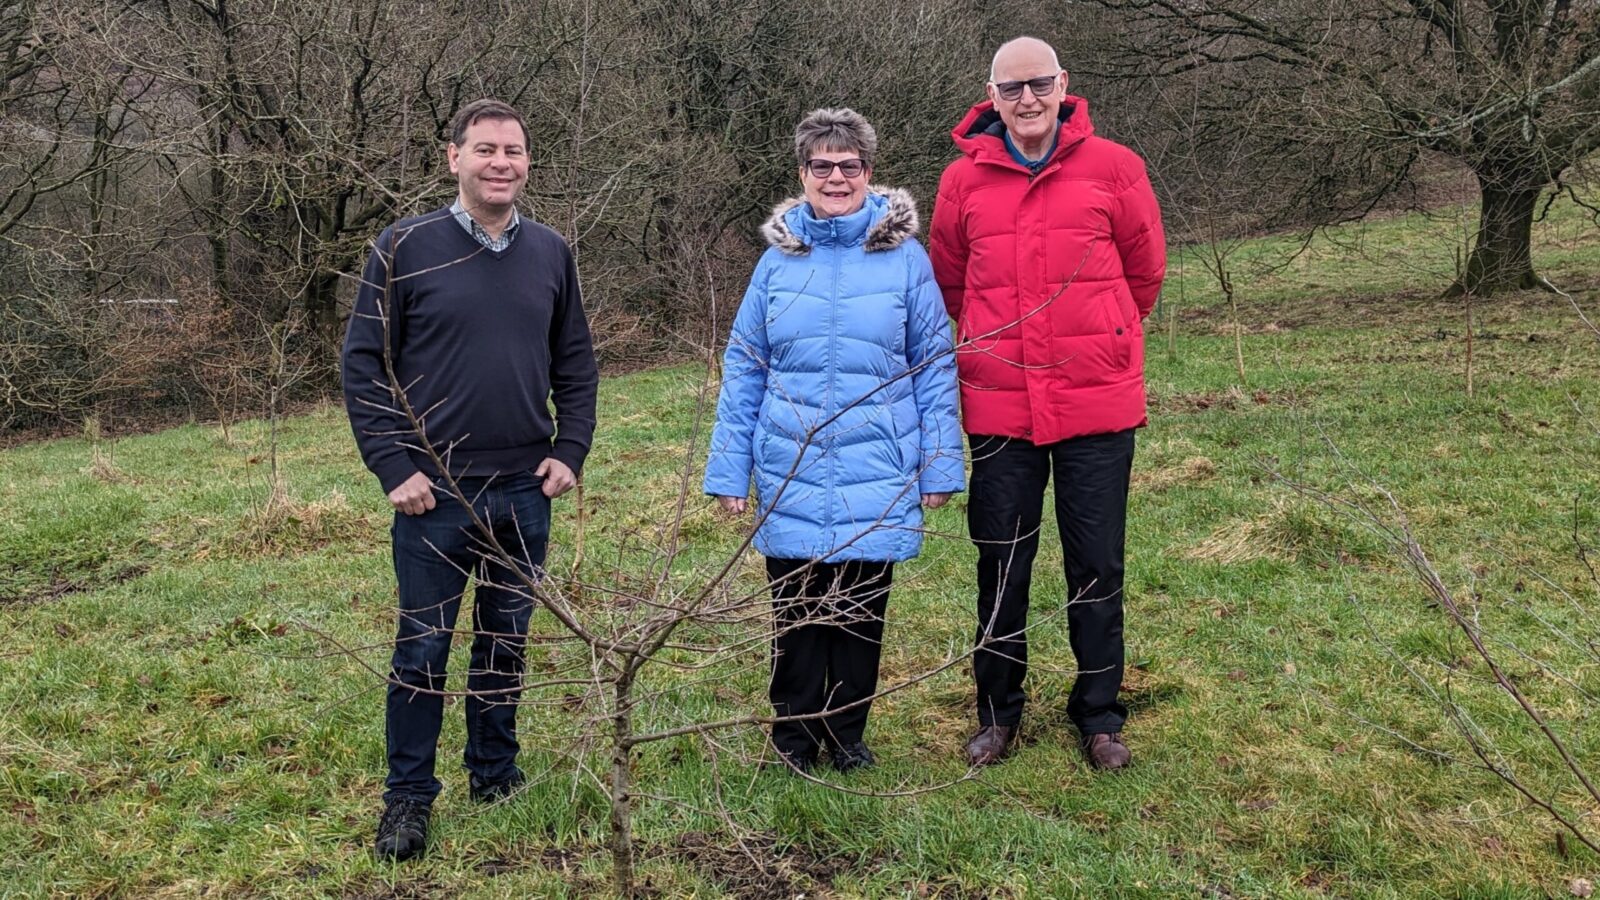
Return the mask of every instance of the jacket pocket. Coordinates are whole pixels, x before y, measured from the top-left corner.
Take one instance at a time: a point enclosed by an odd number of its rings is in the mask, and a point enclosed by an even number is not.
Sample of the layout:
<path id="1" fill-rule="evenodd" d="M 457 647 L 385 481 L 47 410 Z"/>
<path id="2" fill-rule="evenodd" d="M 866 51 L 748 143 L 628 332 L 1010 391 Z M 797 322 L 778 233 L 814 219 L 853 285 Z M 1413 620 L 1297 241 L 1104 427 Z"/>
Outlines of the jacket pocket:
<path id="1" fill-rule="evenodd" d="M 888 434 L 896 470 L 903 475 L 907 473 L 907 461 L 892 404 L 884 407 L 884 412 L 888 419 Z"/>
<path id="2" fill-rule="evenodd" d="M 1119 370 L 1127 369 L 1131 363 L 1132 351 L 1132 342 L 1135 337 L 1131 324 L 1125 319 L 1114 288 L 1109 290 L 1102 291 L 1097 295 L 1106 323 L 1106 330 L 1111 342 L 1112 351 L 1111 356 L 1114 367 Z"/>

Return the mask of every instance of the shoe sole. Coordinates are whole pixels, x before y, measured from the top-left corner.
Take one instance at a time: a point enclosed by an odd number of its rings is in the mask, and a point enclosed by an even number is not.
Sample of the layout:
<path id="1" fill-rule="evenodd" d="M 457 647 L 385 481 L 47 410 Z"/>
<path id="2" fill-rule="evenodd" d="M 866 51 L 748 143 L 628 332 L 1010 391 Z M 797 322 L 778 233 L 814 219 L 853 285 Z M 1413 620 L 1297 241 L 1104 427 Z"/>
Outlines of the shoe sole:
<path id="1" fill-rule="evenodd" d="M 388 852 L 376 849 L 373 850 L 373 856 L 378 863 L 400 863 L 423 856 L 426 851 L 426 846 L 410 853 L 404 854 L 396 852 Z"/>

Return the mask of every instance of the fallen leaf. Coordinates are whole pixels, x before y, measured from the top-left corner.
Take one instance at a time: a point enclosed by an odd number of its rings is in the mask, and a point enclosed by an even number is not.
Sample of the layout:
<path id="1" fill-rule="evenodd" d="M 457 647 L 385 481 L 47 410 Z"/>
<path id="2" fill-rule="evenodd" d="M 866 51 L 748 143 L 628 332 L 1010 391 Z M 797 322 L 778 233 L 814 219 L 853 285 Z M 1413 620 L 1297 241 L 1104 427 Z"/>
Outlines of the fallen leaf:
<path id="1" fill-rule="evenodd" d="M 1587 898 L 1593 894 L 1594 889 L 1591 881 L 1584 878 L 1574 878 L 1569 883 L 1568 887 L 1571 894 L 1576 897 Z"/>
<path id="2" fill-rule="evenodd" d="M 1291 676 L 1297 675 L 1297 666 L 1292 662 L 1288 662 L 1283 667 L 1284 674 Z"/>
<path id="3" fill-rule="evenodd" d="M 1228 675 L 1229 680 L 1237 682 L 1242 682 L 1248 677 L 1246 672 L 1243 670 L 1233 670 Z"/>

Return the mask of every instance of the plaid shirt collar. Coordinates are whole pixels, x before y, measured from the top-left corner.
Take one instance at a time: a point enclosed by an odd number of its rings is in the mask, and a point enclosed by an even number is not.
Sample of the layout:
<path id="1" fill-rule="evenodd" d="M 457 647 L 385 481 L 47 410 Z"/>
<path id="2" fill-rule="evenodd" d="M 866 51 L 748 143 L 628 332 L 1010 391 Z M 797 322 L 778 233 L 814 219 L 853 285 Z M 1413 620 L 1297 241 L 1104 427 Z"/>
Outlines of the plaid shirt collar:
<path id="1" fill-rule="evenodd" d="M 458 196 L 449 209 L 459 224 L 476 240 L 484 247 L 494 252 L 502 252 L 508 248 L 516 236 L 520 225 L 520 215 L 513 208 L 511 220 L 498 238 L 492 238 L 484 229 L 466 210 Z"/>

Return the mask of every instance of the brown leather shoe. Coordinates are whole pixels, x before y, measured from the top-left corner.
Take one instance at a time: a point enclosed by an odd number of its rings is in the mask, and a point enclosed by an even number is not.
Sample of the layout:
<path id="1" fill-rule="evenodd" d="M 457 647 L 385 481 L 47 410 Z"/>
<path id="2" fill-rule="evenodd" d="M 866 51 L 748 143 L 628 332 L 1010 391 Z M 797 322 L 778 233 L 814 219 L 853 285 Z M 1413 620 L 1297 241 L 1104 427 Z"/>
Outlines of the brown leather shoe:
<path id="1" fill-rule="evenodd" d="M 995 764 L 1003 760 L 1009 753 L 1017 731 L 1017 726 L 987 725 L 980 728 L 967 743 L 965 748 L 970 765 L 975 767 Z"/>
<path id="2" fill-rule="evenodd" d="M 1092 767 L 1102 770 L 1118 770 L 1131 764 L 1131 753 L 1124 743 L 1120 732 L 1107 734 L 1094 734 L 1083 739 L 1081 744 L 1085 754 Z"/>

